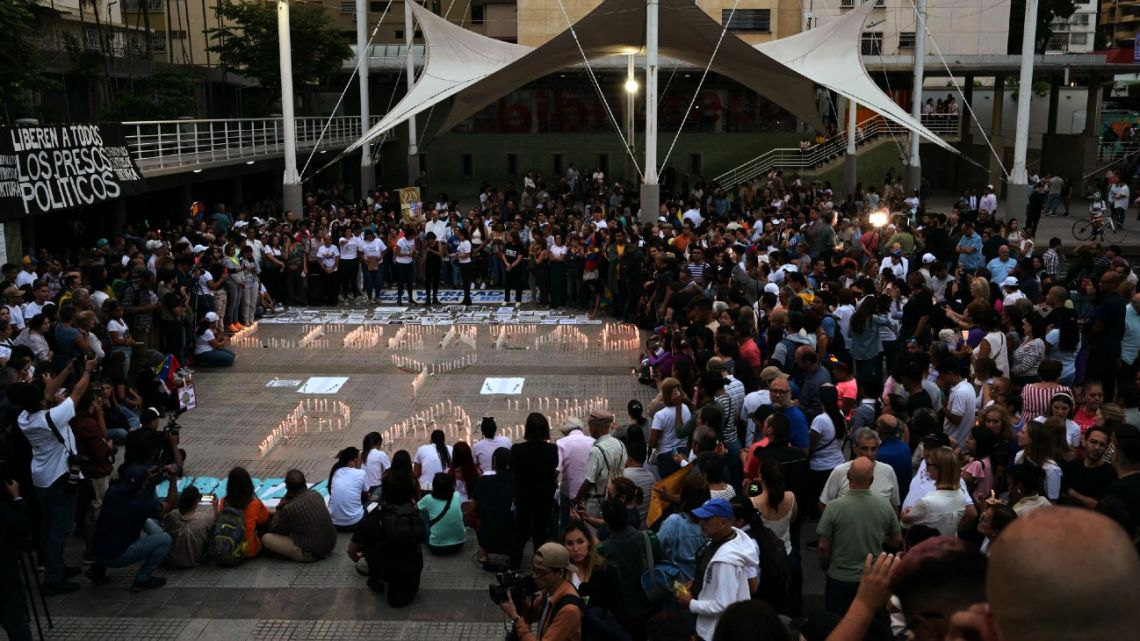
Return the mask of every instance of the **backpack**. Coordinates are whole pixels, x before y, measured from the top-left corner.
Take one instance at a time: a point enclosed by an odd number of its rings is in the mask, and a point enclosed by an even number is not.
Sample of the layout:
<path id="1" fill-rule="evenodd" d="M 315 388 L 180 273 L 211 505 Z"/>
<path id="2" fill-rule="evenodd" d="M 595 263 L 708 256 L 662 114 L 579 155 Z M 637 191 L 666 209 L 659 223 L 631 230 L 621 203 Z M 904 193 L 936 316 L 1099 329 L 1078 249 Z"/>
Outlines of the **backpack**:
<path id="1" fill-rule="evenodd" d="M 581 641 L 632 641 L 631 637 L 621 624 L 612 611 L 598 607 L 588 607 L 581 597 L 574 595 L 565 595 L 556 602 L 551 617 L 552 622 L 556 616 L 559 610 L 566 605 L 575 605 L 582 612 L 581 631 Z"/>
<path id="2" fill-rule="evenodd" d="M 780 369 L 786 374 L 793 379 L 798 379 L 802 373 L 795 359 L 795 353 L 798 347 L 803 346 L 804 343 L 795 342 L 788 338 L 783 338 L 779 343 L 784 345 L 785 351 L 784 361 L 779 364 Z"/>
<path id="3" fill-rule="evenodd" d="M 851 363 L 850 356 L 842 330 L 837 317 L 832 314 L 827 314 L 826 317 L 831 318 L 835 324 L 834 336 L 828 337 L 828 353 L 840 360 L 849 364 Z M 831 362 L 828 358 L 824 363 L 830 368 Z"/>
<path id="4" fill-rule="evenodd" d="M 240 564 L 246 557 L 248 544 L 245 537 L 244 512 L 228 505 L 223 508 L 215 524 L 211 541 L 211 555 L 217 565 L 221 567 L 231 567 Z"/>
<path id="5" fill-rule="evenodd" d="M 789 561 L 784 543 L 771 529 L 764 525 L 760 515 L 756 514 L 750 522 L 749 533 L 758 544 L 760 552 L 759 566 L 760 582 L 757 597 L 765 601 L 780 613 L 786 613 L 790 610 L 791 572 Z"/>
<path id="6" fill-rule="evenodd" d="M 382 528 L 382 540 L 384 546 L 412 544 L 418 545 L 426 542 L 428 538 L 428 532 L 419 510 L 414 504 L 409 503 L 395 506 L 384 505 L 380 509 L 380 517 Z"/>

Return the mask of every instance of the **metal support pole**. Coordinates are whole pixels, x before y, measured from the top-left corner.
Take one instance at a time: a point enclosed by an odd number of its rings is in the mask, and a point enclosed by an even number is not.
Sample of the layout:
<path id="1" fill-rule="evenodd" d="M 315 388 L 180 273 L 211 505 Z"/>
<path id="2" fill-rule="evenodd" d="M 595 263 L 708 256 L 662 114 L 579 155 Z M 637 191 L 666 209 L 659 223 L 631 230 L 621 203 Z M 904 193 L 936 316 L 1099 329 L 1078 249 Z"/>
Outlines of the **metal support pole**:
<path id="1" fill-rule="evenodd" d="M 926 44 L 926 32 L 927 0 L 918 0 L 915 30 L 915 52 L 914 75 L 912 94 L 912 117 L 921 122 L 922 111 L 924 68 Z M 920 154 L 921 138 L 917 133 L 911 132 L 910 137 L 910 153 L 906 182 L 908 190 L 918 189 L 921 183 L 921 158 Z"/>
<path id="2" fill-rule="evenodd" d="M 847 146 L 844 163 L 845 192 L 853 195 L 857 181 L 857 157 L 856 153 L 857 115 L 857 103 L 853 100 L 847 100 Z"/>
<path id="3" fill-rule="evenodd" d="M 358 78 L 360 98 L 360 125 L 361 135 L 367 133 L 370 127 L 369 80 L 369 69 L 370 53 L 368 49 L 368 6 L 365 0 L 356 0 L 356 32 L 358 59 Z M 375 173 L 372 163 L 370 143 L 365 142 L 361 148 L 360 183 L 360 193 L 363 197 L 370 192 L 375 184 Z"/>
<path id="4" fill-rule="evenodd" d="M 658 46 L 659 0 L 647 0 L 646 21 L 646 71 L 645 94 L 646 116 L 644 176 L 640 192 L 641 212 L 639 218 L 642 222 L 656 221 L 660 202 L 660 188 L 658 183 L 657 160 L 657 142 L 658 126 L 657 117 L 658 97 L 657 93 L 658 77 Z"/>
<path id="5" fill-rule="evenodd" d="M 279 58 L 281 82 L 281 99 L 284 146 L 283 202 L 285 211 L 292 211 L 298 215 L 302 215 L 302 190 L 300 178 L 297 168 L 296 127 L 294 112 L 294 97 L 292 71 L 289 5 L 286 0 L 277 0 L 277 22 L 279 41 Z"/>
<path id="6" fill-rule="evenodd" d="M 1022 217 L 1025 212 L 1025 207 L 1028 195 L 1027 152 L 1031 102 L 1037 15 L 1038 15 L 1038 0 L 1026 0 L 1018 93 L 1018 98 L 1015 131 L 1014 156 L 1007 195 L 1007 206 L 1006 217 Z"/>
<path id="7" fill-rule="evenodd" d="M 627 55 L 627 77 L 625 82 L 626 104 L 626 129 L 625 134 L 628 152 L 625 165 L 627 180 L 633 181 L 637 173 L 634 165 L 635 141 L 635 118 L 636 98 L 638 86 L 635 74 L 634 58 L 635 54 L 631 53 Z"/>
<path id="8" fill-rule="evenodd" d="M 414 26 L 411 5 L 415 0 L 405 0 L 404 14 L 405 32 L 405 43 L 407 48 L 406 67 L 406 74 L 408 91 L 410 92 L 415 83 L 415 70 L 412 49 L 414 42 Z M 413 184 L 419 176 L 419 162 L 417 141 L 416 118 L 413 116 L 408 119 L 408 185 Z M 427 194 L 421 194 L 421 198 L 427 198 Z"/>

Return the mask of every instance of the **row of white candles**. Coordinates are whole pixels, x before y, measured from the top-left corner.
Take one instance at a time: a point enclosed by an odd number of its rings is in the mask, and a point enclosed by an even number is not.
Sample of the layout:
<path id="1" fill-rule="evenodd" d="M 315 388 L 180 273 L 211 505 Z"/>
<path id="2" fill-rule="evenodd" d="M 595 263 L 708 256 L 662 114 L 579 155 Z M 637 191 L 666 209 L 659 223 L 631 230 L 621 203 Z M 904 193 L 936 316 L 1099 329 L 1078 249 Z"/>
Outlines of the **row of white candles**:
<path id="1" fill-rule="evenodd" d="M 430 434 L 431 430 L 437 428 L 437 421 L 447 421 L 446 425 L 442 429 L 454 439 L 462 432 L 469 443 L 471 438 L 471 419 L 462 406 L 455 404 L 449 399 L 445 402 L 439 402 L 417 413 L 410 418 L 394 424 L 385 430 L 385 434 L 389 441 L 396 439 L 417 438 L 426 439 Z"/>
<path id="2" fill-rule="evenodd" d="M 545 335 L 536 337 L 534 341 L 534 346 L 537 350 L 541 345 L 549 343 L 558 343 L 562 349 L 588 349 L 589 345 L 589 338 L 577 328 L 572 326 L 558 326 L 551 332 Z"/>
<path id="3" fill-rule="evenodd" d="M 343 340 L 344 347 L 355 348 L 369 348 L 376 347 L 379 343 L 380 338 L 383 336 L 384 331 L 382 326 L 367 326 L 361 325 L 346 335 Z"/>
<path id="4" fill-rule="evenodd" d="M 419 372 L 426 369 L 422 362 L 408 357 L 395 354 L 391 354 L 390 359 L 391 363 L 399 368 L 414 372 Z"/>
<path id="5" fill-rule="evenodd" d="M 640 337 L 638 328 L 633 325 L 608 323 L 603 328 L 599 338 L 599 346 L 605 351 L 636 350 L 640 349 Z"/>
<path id="6" fill-rule="evenodd" d="M 302 331 L 310 331 L 315 328 L 321 328 L 324 333 L 342 333 L 345 329 L 345 324 L 337 323 L 323 323 L 321 324 L 306 324 L 302 326 Z"/>
<path id="7" fill-rule="evenodd" d="M 526 411 L 537 410 L 570 410 L 579 411 L 585 408 L 585 414 L 594 409 L 609 407 L 609 400 L 600 396 L 596 396 L 584 401 L 578 398 L 562 399 L 555 397 L 528 397 L 524 399 L 506 399 L 506 410 L 521 410 L 521 404 L 525 399 L 525 407 Z"/>
<path id="8" fill-rule="evenodd" d="M 422 369 L 413 379 L 412 384 L 413 397 L 417 396 L 420 388 L 427 380 L 428 372 L 426 369 Z"/>
<path id="9" fill-rule="evenodd" d="M 473 353 L 454 359 L 440 363 L 426 365 L 422 362 L 406 356 L 393 354 L 389 357 L 392 364 L 400 368 L 412 372 L 425 373 L 432 375 L 448 372 L 475 365 L 478 360 L 477 354 Z"/>
<path id="10" fill-rule="evenodd" d="M 294 434 L 310 432 L 310 421 L 312 417 L 317 432 L 346 430 L 351 421 L 351 409 L 345 402 L 322 399 L 307 399 L 298 404 L 261 442 L 258 447 L 260 457 L 264 456 L 275 448 L 280 442 L 286 441 Z"/>
<path id="11" fill-rule="evenodd" d="M 306 326 L 307 330 L 301 340 L 301 345 L 304 347 L 308 347 L 323 336 L 325 330 L 323 325 L 316 325 L 314 326 Z"/>

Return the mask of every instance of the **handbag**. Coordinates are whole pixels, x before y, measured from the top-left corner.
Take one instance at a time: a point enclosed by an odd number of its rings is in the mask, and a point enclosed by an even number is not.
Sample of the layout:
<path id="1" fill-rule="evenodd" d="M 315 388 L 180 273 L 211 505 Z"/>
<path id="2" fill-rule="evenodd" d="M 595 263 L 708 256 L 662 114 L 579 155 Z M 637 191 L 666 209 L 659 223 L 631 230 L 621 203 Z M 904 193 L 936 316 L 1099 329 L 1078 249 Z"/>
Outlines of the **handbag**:
<path id="1" fill-rule="evenodd" d="M 680 575 L 680 569 L 670 563 L 654 564 L 651 539 L 648 531 L 643 531 L 647 571 L 643 572 L 640 578 L 642 588 L 649 601 L 655 603 L 662 601 L 673 594 L 672 584 Z"/>

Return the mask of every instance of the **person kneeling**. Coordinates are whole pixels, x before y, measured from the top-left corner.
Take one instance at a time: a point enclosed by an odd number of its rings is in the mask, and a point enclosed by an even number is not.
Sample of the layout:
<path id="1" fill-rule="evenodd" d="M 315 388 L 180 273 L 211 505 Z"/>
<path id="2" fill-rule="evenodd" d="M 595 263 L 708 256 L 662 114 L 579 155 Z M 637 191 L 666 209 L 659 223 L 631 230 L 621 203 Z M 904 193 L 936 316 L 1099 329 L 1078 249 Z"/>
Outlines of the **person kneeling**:
<path id="1" fill-rule="evenodd" d="M 405 486 L 398 487 L 393 483 L 386 483 L 383 492 L 383 503 L 364 517 L 355 530 L 347 550 L 348 555 L 355 563 L 365 558 L 368 568 L 368 586 L 378 592 L 385 592 L 388 604 L 396 608 L 409 604 L 417 594 L 423 564 L 422 545 L 427 539 L 427 527 L 418 507 L 412 502 L 415 485 L 410 482 Z"/>
<path id="2" fill-rule="evenodd" d="M 544 544 L 534 553 L 532 561 L 532 575 L 535 585 L 541 590 L 536 597 L 521 604 L 518 610 L 509 590 L 506 599 L 499 605 L 508 618 L 519 641 L 580 641 L 582 633 L 582 615 L 584 605 L 570 579 L 578 570 L 570 563 L 569 554 L 565 547 L 557 543 L 549 542 Z M 538 623 L 537 633 L 531 632 L 530 623 Z"/>
<path id="3" fill-rule="evenodd" d="M 132 593 L 162 587 L 167 581 L 163 578 L 154 576 L 155 571 L 167 556 L 172 544 L 171 536 L 163 531 L 153 519 L 161 519 L 165 513 L 175 509 L 177 501 L 177 475 L 173 465 L 163 469 L 170 486 L 165 502 L 161 503 L 153 497 L 152 483 L 156 483 L 159 472 L 157 467 L 132 466 L 125 471 L 122 480 L 106 492 L 95 530 L 92 551 L 96 561 L 89 569 L 87 575 L 96 585 L 105 585 L 109 580 L 106 574 L 106 568 L 121 568 L 142 562 L 131 588 Z M 145 530 L 146 535 L 139 539 L 139 533 Z"/>

